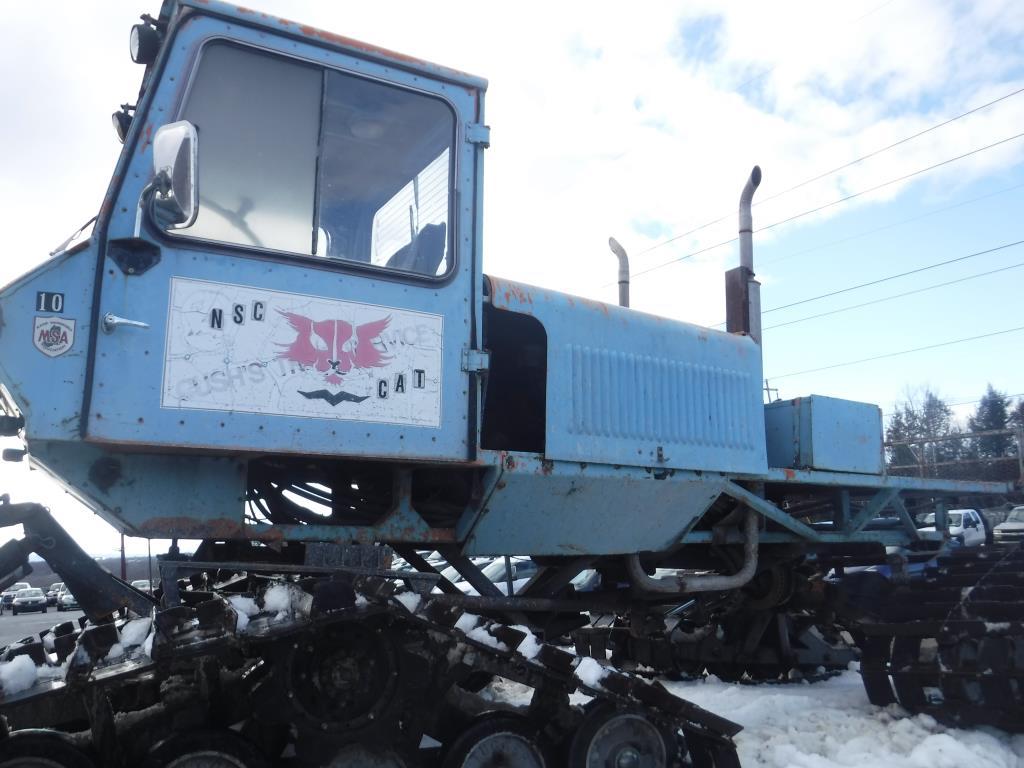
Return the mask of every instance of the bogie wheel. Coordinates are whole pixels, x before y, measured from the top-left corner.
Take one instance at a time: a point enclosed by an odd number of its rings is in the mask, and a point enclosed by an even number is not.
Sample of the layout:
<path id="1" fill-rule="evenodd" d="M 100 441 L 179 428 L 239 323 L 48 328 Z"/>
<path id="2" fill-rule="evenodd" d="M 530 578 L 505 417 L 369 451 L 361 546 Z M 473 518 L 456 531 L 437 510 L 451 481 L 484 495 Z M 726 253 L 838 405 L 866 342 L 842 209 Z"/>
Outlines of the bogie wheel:
<path id="1" fill-rule="evenodd" d="M 441 768 L 555 768 L 556 764 L 545 738 L 526 718 L 512 714 L 497 713 L 479 717 L 459 736 L 454 740 L 446 752 Z"/>
<path id="2" fill-rule="evenodd" d="M 156 745 L 147 756 L 144 768 L 270 768 L 270 761 L 257 748 L 233 731 L 225 730 L 201 730 L 173 734 Z"/>
<path id="3" fill-rule="evenodd" d="M 570 745 L 568 764 L 569 768 L 667 768 L 678 752 L 674 738 L 640 714 L 629 710 L 619 710 L 610 705 L 602 704 L 591 709 L 575 734 Z"/>
<path id="4" fill-rule="evenodd" d="M 70 738 L 61 733 L 54 731 L 32 729 L 13 732 L 10 737 L 0 742 L 0 768 L 94 768 L 94 762 L 73 744 Z"/>

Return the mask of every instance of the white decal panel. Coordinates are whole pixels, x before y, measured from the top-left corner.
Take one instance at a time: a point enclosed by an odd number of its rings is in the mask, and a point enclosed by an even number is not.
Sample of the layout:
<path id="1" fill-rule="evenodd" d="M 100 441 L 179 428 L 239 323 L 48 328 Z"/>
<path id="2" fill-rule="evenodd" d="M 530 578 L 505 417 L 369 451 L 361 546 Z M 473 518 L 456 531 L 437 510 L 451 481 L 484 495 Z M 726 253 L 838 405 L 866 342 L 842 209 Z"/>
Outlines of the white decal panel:
<path id="1" fill-rule="evenodd" d="M 240 412 L 440 427 L 443 316 L 397 308 L 175 277 L 171 283 L 161 402 L 161 407 Z"/>
<path id="2" fill-rule="evenodd" d="M 57 317 L 35 317 L 33 325 L 33 344 L 41 352 L 50 357 L 57 357 L 67 352 L 74 345 L 76 320 L 74 319 Z"/>

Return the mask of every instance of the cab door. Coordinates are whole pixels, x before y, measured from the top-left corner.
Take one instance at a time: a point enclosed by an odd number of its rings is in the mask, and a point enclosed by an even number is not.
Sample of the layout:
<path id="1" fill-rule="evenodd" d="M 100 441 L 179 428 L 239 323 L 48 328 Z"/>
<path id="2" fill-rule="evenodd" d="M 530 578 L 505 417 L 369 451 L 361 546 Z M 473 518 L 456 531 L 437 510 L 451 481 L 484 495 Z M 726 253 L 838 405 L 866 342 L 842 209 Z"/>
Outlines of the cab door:
<path id="1" fill-rule="evenodd" d="M 462 460 L 471 456 L 469 420 L 470 380 L 462 365 L 463 352 L 473 346 L 476 258 L 474 173 L 481 145 L 470 142 L 479 102 L 478 80 L 456 83 L 336 45 L 326 46 L 194 14 L 176 28 L 126 145 L 127 160 L 101 253 L 95 341 L 89 380 L 88 439 L 110 443 L 262 452 Z M 159 128 L 175 121 L 195 130 L 197 214 L 184 222 L 162 214 L 168 196 L 188 194 L 154 178 L 153 148 Z"/>

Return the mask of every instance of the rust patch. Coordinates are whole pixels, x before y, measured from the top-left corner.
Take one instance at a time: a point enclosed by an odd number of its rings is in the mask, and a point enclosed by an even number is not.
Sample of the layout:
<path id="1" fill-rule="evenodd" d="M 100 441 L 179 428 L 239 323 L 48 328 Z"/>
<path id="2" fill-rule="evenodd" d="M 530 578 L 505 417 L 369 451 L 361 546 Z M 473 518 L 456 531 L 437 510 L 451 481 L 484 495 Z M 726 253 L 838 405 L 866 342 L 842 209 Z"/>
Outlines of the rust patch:
<path id="1" fill-rule="evenodd" d="M 168 536 L 181 538 L 238 540 L 251 539 L 270 543 L 284 541 L 284 533 L 280 528 L 273 526 L 266 528 L 247 525 L 237 519 L 228 518 L 200 519 L 182 516 L 149 518 L 138 526 L 141 533 L 163 538 Z"/>
<path id="2" fill-rule="evenodd" d="M 139 155 L 143 154 L 147 148 L 152 144 L 152 123 L 146 123 L 144 130 L 144 137 L 139 147 Z"/>
<path id="3" fill-rule="evenodd" d="M 236 10 L 241 14 L 253 14 L 254 12 L 253 10 L 243 6 L 236 6 Z"/>
<path id="4" fill-rule="evenodd" d="M 795 470 L 788 468 L 783 469 L 785 477 L 789 480 L 795 479 L 796 475 Z"/>
<path id="5" fill-rule="evenodd" d="M 304 36 L 314 38 L 336 45 L 359 50 L 371 54 L 422 67 L 439 68 L 439 66 L 415 57 L 334 33 L 303 24 L 299 29 Z M 458 74 L 470 76 L 468 74 L 457 70 L 449 70 Z"/>
<path id="6" fill-rule="evenodd" d="M 609 314 L 609 309 L 606 303 L 581 297 L 577 297 L 581 304 L 589 308 L 599 311 L 607 317 Z"/>
<path id="7" fill-rule="evenodd" d="M 541 461 L 539 473 L 544 476 L 549 476 L 552 474 L 554 466 L 553 461 L 546 459 Z"/>

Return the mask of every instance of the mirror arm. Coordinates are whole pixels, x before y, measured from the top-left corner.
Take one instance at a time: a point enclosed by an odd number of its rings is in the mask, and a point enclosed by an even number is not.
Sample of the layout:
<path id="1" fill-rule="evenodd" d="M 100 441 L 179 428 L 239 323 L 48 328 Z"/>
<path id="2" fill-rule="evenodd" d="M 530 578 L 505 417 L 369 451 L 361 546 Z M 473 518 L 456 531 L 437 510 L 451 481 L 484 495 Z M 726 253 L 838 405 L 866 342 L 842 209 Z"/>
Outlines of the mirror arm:
<path id="1" fill-rule="evenodd" d="M 155 175 L 153 179 L 144 186 L 140 194 L 135 223 L 133 236 L 138 239 L 141 235 L 142 219 L 144 211 L 151 201 L 154 194 L 163 193 L 170 189 L 170 180 L 165 170 L 161 170 Z"/>

